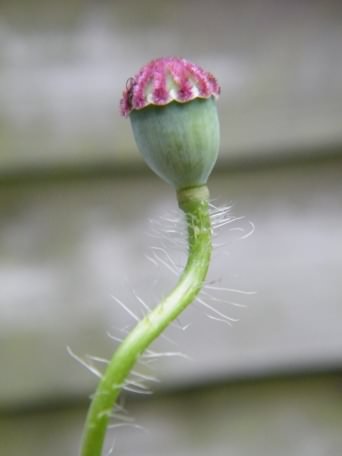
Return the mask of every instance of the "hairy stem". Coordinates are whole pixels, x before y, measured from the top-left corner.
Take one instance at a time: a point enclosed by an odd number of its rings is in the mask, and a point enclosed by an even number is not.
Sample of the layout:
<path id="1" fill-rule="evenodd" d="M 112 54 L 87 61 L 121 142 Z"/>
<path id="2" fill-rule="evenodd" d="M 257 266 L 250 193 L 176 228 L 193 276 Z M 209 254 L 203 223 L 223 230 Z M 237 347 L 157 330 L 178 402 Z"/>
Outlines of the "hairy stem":
<path id="1" fill-rule="evenodd" d="M 101 456 L 108 422 L 115 402 L 126 379 L 137 360 L 144 351 L 158 336 L 194 299 L 202 287 L 209 265 L 211 253 L 211 228 L 208 207 L 208 200 L 209 194 L 206 186 L 202 186 L 179 191 L 177 195 L 180 208 L 184 211 L 186 217 L 188 233 L 188 259 L 185 267 L 175 287 L 150 314 L 138 323 L 119 346 L 113 356 L 99 384 L 89 409 L 86 422 L 81 450 L 81 456 Z"/>

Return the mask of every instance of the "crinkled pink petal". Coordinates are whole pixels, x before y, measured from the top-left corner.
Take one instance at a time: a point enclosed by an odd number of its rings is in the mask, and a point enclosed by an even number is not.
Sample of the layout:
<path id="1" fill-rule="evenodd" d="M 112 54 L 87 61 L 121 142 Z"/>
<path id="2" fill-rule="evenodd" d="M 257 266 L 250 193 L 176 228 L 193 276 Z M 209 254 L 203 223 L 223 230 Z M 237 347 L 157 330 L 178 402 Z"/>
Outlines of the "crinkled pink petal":
<path id="1" fill-rule="evenodd" d="M 134 78 L 130 78 L 127 83 L 120 104 L 120 109 L 123 116 L 128 116 L 132 110 L 138 110 L 150 105 L 155 105 L 162 106 L 174 101 L 184 103 L 192 100 L 196 98 L 208 98 L 212 96 L 216 98 L 220 95 L 220 87 L 215 78 L 211 73 L 207 72 L 200 67 L 182 58 L 173 57 L 154 59 L 144 66 Z"/>

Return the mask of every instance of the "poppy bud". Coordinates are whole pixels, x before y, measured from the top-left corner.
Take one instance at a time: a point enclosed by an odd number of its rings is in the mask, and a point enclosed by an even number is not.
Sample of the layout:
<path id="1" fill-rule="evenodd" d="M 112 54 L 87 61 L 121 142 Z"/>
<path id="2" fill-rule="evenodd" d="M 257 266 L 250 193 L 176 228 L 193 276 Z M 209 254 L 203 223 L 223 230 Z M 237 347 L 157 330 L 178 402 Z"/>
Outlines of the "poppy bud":
<path id="1" fill-rule="evenodd" d="M 120 103 L 121 113 L 125 116 L 129 116 L 137 145 L 146 162 L 155 173 L 174 186 L 177 190 L 206 185 L 208 177 L 217 159 L 219 147 L 219 125 L 216 102 L 220 92 L 220 88 L 214 76 L 195 65 L 184 59 L 172 57 L 156 59 L 145 65 L 135 77 L 129 80 Z"/>

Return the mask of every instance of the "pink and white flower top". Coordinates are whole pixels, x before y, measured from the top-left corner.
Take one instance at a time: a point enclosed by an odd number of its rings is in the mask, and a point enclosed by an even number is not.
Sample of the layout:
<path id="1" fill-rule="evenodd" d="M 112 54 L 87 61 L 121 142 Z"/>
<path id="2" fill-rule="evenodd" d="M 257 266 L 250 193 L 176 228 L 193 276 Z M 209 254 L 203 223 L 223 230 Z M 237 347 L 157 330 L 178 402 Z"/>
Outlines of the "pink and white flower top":
<path id="1" fill-rule="evenodd" d="M 209 98 L 213 96 L 217 99 L 220 93 L 220 86 L 214 76 L 197 65 L 192 63 L 185 59 L 174 57 L 167 57 L 153 60 L 141 68 L 137 75 L 128 80 L 120 104 L 120 110 L 123 116 L 127 117 L 132 110 L 140 110 L 150 105 L 163 106 L 168 104 L 173 101 L 181 103 L 185 103 L 197 98 Z"/>

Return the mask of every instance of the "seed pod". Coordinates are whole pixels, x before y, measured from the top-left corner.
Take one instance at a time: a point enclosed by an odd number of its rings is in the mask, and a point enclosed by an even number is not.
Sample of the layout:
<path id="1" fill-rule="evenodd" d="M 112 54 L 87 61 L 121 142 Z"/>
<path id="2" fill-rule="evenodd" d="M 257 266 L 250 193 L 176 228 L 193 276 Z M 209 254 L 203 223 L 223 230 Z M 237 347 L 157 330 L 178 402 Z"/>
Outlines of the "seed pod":
<path id="1" fill-rule="evenodd" d="M 216 80 L 211 74 L 186 60 L 172 57 L 156 59 L 144 66 L 136 76 L 130 79 L 121 101 L 121 111 L 124 116 L 129 116 L 137 145 L 146 162 L 156 174 L 171 184 L 178 190 L 198 186 L 205 185 L 217 158 L 219 147 L 219 124 L 216 105 L 216 99 L 220 93 L 220 89 Z"/>

